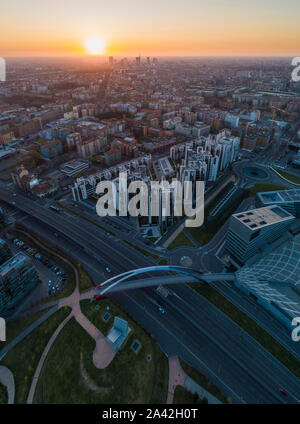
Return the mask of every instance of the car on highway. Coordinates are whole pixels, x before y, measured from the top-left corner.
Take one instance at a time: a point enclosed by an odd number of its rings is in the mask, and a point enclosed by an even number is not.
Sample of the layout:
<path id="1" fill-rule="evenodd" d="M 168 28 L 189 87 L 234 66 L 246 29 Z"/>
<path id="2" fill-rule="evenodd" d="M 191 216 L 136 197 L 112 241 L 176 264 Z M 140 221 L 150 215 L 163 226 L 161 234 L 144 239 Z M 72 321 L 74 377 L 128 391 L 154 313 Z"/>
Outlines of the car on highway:
<path id="1" fill-rule="evenodd" d="M 287 395 L 287 393 L 284 389 L 280 387 L 279 390 L 280 393 L 285 396 Z"/>
<path id="2" fill-rule="evenodd" d="M 167 313 L 166 312 L 164 308 L 160 306 L 158 308 L 160 313 L 163 314 Z"/>

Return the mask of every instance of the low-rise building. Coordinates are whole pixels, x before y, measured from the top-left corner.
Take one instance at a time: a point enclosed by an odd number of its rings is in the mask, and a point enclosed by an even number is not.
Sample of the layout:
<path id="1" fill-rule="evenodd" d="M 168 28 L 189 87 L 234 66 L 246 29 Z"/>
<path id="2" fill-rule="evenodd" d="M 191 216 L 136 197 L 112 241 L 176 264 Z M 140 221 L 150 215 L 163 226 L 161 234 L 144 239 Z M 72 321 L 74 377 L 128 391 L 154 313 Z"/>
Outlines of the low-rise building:
<path id="1" fill-rule="evenodd" d="M 225 248 L 230 254 L 239 264 L 243 264 L 257 253 L 258 251 L 282 236 L 295 220 L 295 217 L 279 206 L 275 205 L 246 211 L 232 215 L 226 238 Z"/>
<path id="2" fill-rule="evenodd" d="M 42 144 L 40 148 L 42 156 L 46 159 L 50 159 L 55 157 L 63 153 L 63 149 L 62 142 L 59 140 L 52 140 L 48 142 L 43 144 Z"/>
<path id="3" fill-rule="evenodd" d="M 40 280 L 35 268 L 30 258 L 23 253 L 20 252 L 0 266 L 0 313 L 6 311 L 17 304 L 22 298 L 40 282 Z"/>
<path id="4" fill-rule="evenodd" d="M 63 164 L 60 168 L 61 172 L 66 175 L 70 177 L 71 177 L 75 176 L 89 168 L 89 163 L 87 160 L 79 159 L 75 159 Z"/>

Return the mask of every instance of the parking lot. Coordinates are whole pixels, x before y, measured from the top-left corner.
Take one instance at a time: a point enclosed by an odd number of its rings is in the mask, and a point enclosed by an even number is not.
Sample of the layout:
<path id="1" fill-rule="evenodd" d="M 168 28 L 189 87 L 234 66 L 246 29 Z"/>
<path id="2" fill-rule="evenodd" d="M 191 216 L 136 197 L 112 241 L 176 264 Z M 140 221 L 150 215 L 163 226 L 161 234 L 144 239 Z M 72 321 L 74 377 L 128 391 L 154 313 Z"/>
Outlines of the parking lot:
<path id="1" fill-rule="evenodd" d="M 60 291 L 66 283 L 68 278 L 67 271 L 55 262 L 32 247 L 26 244 L 18 237 L 7 242 L 11 250 L 14 254 L 21 251 L 30 257 L 39 275 L 41 282 L 22 303 L 21 309 L 26 309 L 32 305 L 46 298 L 49 298 Z"/>

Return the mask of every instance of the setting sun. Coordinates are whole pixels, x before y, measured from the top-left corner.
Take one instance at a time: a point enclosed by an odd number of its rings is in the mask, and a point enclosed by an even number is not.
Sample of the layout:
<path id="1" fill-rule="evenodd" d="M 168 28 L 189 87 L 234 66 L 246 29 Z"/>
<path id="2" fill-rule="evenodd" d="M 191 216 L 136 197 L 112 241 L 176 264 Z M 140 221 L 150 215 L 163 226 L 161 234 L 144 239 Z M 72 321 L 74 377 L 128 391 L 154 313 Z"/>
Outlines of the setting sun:
<path id="1" fill-rule="evenodd" d="M 94 37 L 87 39 L 85 43 L 85 47 L 88 54 L 95 55 L 99 55 L 104 53 L 105 48 L 105 44 L 102 40 L 97 37 Z"/>

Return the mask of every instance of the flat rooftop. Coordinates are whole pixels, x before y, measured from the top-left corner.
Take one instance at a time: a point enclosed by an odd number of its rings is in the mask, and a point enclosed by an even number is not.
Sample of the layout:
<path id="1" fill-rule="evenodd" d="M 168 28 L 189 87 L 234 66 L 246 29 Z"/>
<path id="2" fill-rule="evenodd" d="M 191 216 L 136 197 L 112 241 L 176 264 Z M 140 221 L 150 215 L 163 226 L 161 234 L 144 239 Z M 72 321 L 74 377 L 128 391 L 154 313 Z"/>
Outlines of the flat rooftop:
<path id="1" fill-rule="evenodd" d="M 17 254 L 5 262 L 0 268 L 0 276 L 2 277 L 4 276 L 13 269 L 16 269 L 23 265 L 28 261 L 30 260 L 28 256 L 21 252 L 18 252 Z"/>
<path id="2" fill-rule="evenodd" d="M 60 168 L 62 169 L 66 168 L 75 169 L 84 165 L 88 165 L 88 161 L 81 160 L 77 159 L 75 159 L 71 161 L 63 164 L 64 165 Z"/>
<path id="3" fill-rule="evenodd" d="M 243 224 L 252 230 L 256 230 L 272 224 L 279 223 L 287 220 L 294 219 L 294 216 L 289 213 L 279 206 L 268 206 L 239 213 L 233 215 L 233 217 L 240 221 Z"/>
<path id="4" fill-rule="evenodd" d="M 263 192 L 257 193 L 258 198 L 266 205 L 268 204 L 281 203 L 300 201 L 300 189 L 291 189 L 289 190 L 283 190 L 267 192 Z"/>

